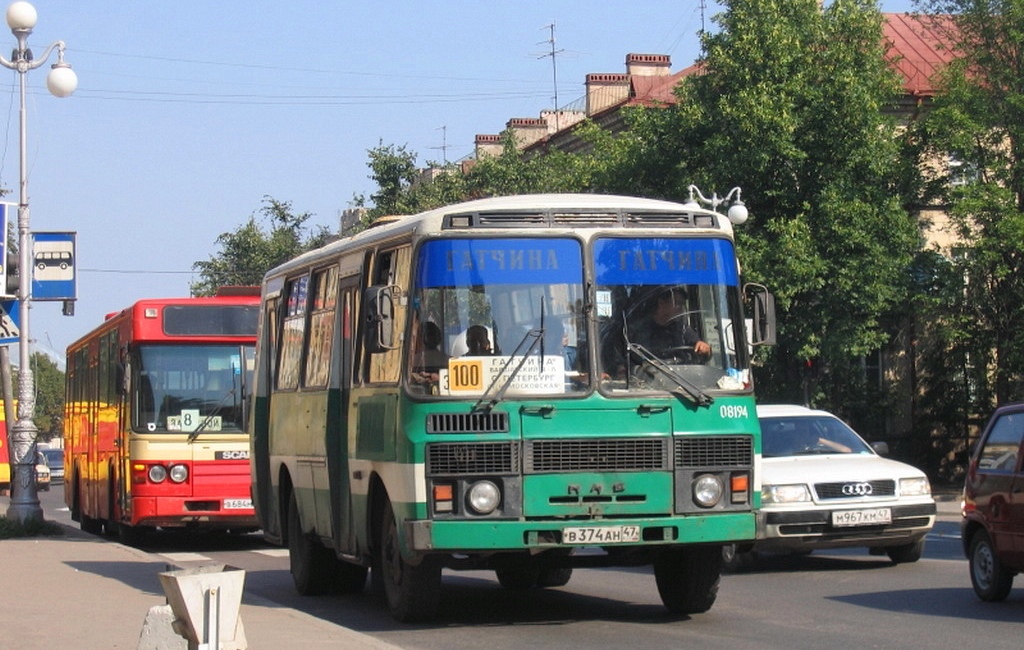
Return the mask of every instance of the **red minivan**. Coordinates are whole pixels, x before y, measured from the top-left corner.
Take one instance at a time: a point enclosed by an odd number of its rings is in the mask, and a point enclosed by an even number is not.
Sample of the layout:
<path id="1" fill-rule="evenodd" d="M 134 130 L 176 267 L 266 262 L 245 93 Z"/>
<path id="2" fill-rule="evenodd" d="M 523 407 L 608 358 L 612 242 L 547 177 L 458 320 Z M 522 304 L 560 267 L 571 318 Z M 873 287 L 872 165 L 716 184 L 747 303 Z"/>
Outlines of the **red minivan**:
<path id="1" fill-rule="evenodd" d="M 1024 570 L 1024 445 L 1024 402 L 1001 406 L 991 416 L 971 457 L 964 488 L 964 508 L 961 532 L 963 547 L 969 562 L 972 585 L 979 598 L 986 601 L 1001 601 L 1009 595 L 1015 574 Z"/>

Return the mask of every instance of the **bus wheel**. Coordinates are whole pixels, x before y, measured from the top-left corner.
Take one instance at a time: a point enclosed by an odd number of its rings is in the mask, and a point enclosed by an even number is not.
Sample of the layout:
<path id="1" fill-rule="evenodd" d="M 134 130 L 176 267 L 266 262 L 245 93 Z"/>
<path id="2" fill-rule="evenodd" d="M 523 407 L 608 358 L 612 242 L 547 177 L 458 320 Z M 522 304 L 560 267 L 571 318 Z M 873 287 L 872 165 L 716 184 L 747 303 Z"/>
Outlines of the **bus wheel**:
<path id="1" fill-rule="evenodd" d="M 525 590 L 538 586 L 541 573 L 540 569 L 534 566 L 521 564 L 514 564 L 495 569 L 495 573 L 498 580 L 502 587 L 512 590 Z"/>
<path id="2" fill-rule="evenodd" d="M 133 526 L 122 523 L 112 523 L 107 526 L 116 526 L 116 529 L 119 542 L 127 546 L 137 547 L 141 545 L 144 540 L 147 528 L 140 526 Z"/>
<path id="3" fill-rule="evenodd" d="M 437 558 L 424 557 L 418 565 L 412 565 L 405 561 L 401 555 L 398 531 L 391 502 L 386 500 L 381 522 L 380 542 L 378 552 L 380 556 L 381 578 L 387 600 L 392 616 L 398 621 L 407 623 L 427 620 L 435 617 L 440 600 L 438 596 L 441 578 L 441 565 Z"/>
<path id="4" fill-rule="evenodd" d="M 537 586 L 543 588 L 561 587 L 566 585 L 570 581 L 573 571 L 571 567 L 556 568 L 548 567 L 541 570 L 537 579 Z"/>
<path id="5" fill-rule="evenodd" d="M 707 612 L 716 600 L 722 568 L 722 552 L 720 546 L 711 547 L 675 547 L 665 548 L 656 555 L 654 562 L 654 572 L 658 590 L 665 607 L 677 615 Z"/>
<path id="6" fill-rule="evenodd" d="M 103 520 L 93 518 L 85 514 L 81 514 L 80 521 L 80 526 L 82 531 L 94 535 L 102 535 L 104 527 L 103 526 Z"/>
<path id="7" fill-rule="evenodd" d="M 330 550 L 326 548 L 310 534 L 305 533 L 302 529 L 296 497 L 293 490 L 290 498 L 287 516 L 290 570 L 296 590 L 301 594 L 307 596 L 324 594 L 331 588 L 334 578 L 337 574 L 337 561 Z"/>

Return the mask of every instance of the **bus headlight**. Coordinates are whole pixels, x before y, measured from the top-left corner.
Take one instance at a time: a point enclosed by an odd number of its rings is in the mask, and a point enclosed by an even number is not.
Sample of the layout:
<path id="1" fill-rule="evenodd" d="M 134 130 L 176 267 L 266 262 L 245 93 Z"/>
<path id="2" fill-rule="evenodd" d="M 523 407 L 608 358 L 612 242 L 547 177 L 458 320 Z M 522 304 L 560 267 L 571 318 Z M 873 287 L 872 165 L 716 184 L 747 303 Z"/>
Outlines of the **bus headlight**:
<path id="1" fill-rule="evenodd" d="M 699 505 L 706 508 L 715 506 L 721 499 L 724 493 L 724 485 L 719 477 L 711 474 L 705 474 L 700 476 L 694 481 L 693 488 L 693 497 L 695 502 Z"/>
<path id="2" fill-rule="evenodd" d="M 180 464 L 176 464 L 171 466 L 169 474 L 171 480 L 176 483 L 183 483 L 188 477 L 188 469 L 186 465 Z"/>
<path id="3" fill-rule="evenodd" d="M 474 483 L 469 490 L 467 497 L 469 507 L 476 513 L 485 515 L 493 512 L 498 506 L 500 502 L 500 491 L 496 484 L 490 481 L 485 480 Z"/>
<path id="4" fill-rule="evenodd" d="M 155 483 L 162 483 L 167 477 L 167 471 L 165 467 L 161 465 L 154 465 L 149 468 L 148 474 L 149 480 Z"/>

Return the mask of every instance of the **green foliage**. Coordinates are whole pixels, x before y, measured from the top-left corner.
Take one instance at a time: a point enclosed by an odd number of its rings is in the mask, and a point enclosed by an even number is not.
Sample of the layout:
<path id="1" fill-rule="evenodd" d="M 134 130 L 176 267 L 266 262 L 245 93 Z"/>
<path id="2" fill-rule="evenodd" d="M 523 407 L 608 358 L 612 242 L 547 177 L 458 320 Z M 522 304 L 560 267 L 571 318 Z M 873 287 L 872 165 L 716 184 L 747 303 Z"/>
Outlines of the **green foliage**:
<path id="1" fill-rule="evenodd" d="M 33 416 L 33 423 L 38 427 L 38 441 L 48 441 L 62 436 L 64 412 L 64 382 L 65 374 L 48 355 L 37 352 L 31 354 L 30 361 L 32 366 L 36 400 Z M 18 393 L 19 372 L 17 368 L 12 368 L 12 378 L 13 398 L 17 401 Z M 9 421 L 13 424 L 14 420 L 13 414 Z"/>
<path id="2" fill-rule="evenodd" d="M 31 355 L 31 361 L 33 369 L 36 392 L 36 402 L 33 421 L 38 430 L 38 438 L 41 442 L 62 436 L 64 413 L 64 385 L 65 373 L 61 371 L 49 356 L 38 352 Z M 17 386 L 17 374 L 15 370 L 15 386 Z"/>
<path id="3" fill-rule="evenodd" d="M 254 216 L 235 231 L 223 233 L 216 239 L 221 251 L 207 260 L 194 263 L 193 268 L 199 271 L 200 280 L 191 285 L 192 294 L 198 296 L 212 296 L 220 286 L 258 286 L 268 270 L 304 252 L 323 245 L 331 237 L 323 226 L 309 233 L 305 224 L 313 216 L 309 213 L 294 214 L 290 202 L 284 202 L 264 196 L 264 207 L 259 211 L 264 221 L 270 222 L 270 229 L 265 231 Z"/>
<path id="4" fill-rule="evenodd" d="M 1018 325 L 1024 317 L 1024 185 L 1024 58 L 1024 0 L 932 0 L 919 3 L 925 11 L 952 15 L 945 34 L 959 56 L 941 78 L 942 89 L 927 119 L 917 130 L 925 158 L 942 161 L 951 156 L 960 166 L 939 170 L 931 187 L 932 193 L 949 206 L 949 232 L 958 240 L 948 286 L 933 303 L 938 317 L 932 331 L 946 347 L 929 360 L 925 380 L 932 390 L 949 387 L 948 376 L 958 377 L 963 388 L 954 394 L 956 413 L 963 424 L 973 415 L 985 416 L 994 404 L 1024 398 L 1024 338 Z"/>
<path id="5" fill-rule="evenodd" d="M 766 374 L 784 381 L 760 382 L 765 399 L 809 400 L 843 413 L 851 402 L 868 401 L 863 385 L 862 356 L 882 346 L 894 334 L 885 324 L 894 321 L 905 303 L 906 273 L 919 240 L 915 222 L 904 208 L 895 181 L 904 175 L 896 127 L 882 110 L 899 94 L 898 79 L 884 60 L 881 14 L 869 0 L 836 0 L 822 11 L 814 0 L 731 0 L 718 20 L 721 30 L 705 39 L 705 73 L 687 78 L 678 90 L 679 103 L 661 120 L 679 131 L 688 124 L 680 147 L 689 153 L 679 159 L 676 176 L 719 188 L 741 185 L 753 216 L 737 233 L 747 279 L 768 284 L 776 293 L 780 308 L 779 346 L 767 361 Z M 805 371 L 811 359 L 816 371 Z M 683 190 L 666 186 L 666 192 Z"/>

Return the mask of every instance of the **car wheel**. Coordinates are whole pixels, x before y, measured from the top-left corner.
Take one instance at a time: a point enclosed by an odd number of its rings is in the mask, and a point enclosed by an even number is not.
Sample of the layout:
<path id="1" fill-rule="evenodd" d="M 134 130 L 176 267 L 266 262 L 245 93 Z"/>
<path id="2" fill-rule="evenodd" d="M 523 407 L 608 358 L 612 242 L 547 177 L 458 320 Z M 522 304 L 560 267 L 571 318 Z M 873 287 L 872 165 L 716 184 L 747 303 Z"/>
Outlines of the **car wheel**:
<path id="1" fill-rule="evenodd" d="M 895 564 L 908 563 L 917 562 L 922 557 L 925 540 L 924 538 L 908 544 L 886 548 L 886 553 L 890 559 Z"/>
<path id="2" fill-rule="evenodd" d="M 1013 573 L 1003 567 L 997 556 L 988 533 L 980 529 L 972 538 L 968 555 L 970 574 L 972 585 L 978 597 L 984 601 L 1002 601 L 1008 596 L 1012 587 Z"/>

